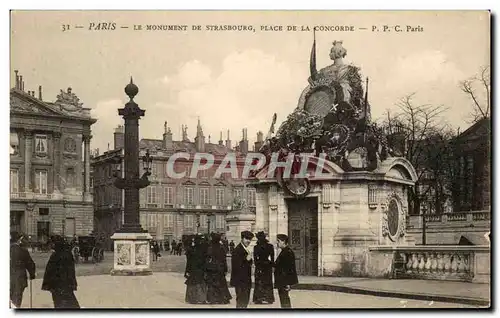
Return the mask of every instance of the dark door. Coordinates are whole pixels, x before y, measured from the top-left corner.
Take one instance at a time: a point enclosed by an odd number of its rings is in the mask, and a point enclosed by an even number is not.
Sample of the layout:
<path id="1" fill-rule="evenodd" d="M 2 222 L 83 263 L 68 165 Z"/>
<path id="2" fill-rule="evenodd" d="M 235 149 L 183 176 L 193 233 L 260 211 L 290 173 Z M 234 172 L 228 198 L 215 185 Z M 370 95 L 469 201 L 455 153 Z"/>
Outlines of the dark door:
<path id="1" fill-rule="evenodd" d="M 37 224 L 37 236 L 38 242 L 45 243 L 47 243 L 49 239 L 50 233 L 50 222 L 46 221 L 38 221 Z"/>
<path id="2" fill-rule="evenodd" d="M 288 205 L 290 237 L 290 246 L 294 252 L 296 257 L 296 266 L 298 275 L 302 275 L 317 276 L 318 272 L 318 233 L 317 198 L 308 198 L 297 200 L 287 200 Z"/>

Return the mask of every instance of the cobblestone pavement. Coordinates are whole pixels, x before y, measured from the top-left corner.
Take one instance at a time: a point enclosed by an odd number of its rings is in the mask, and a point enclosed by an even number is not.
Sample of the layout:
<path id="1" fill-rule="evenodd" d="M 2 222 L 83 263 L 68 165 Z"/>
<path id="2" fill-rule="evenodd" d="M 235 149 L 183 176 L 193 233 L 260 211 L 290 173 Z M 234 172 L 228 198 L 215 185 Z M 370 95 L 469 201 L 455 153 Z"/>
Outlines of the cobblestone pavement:
<path id="1" fill-rule="evenodd" d="M 233 298 L 230 305 L 193 305 L 184 303 L 185 289 L 184 279 L 180 273 L 156 273 L 152 276 L 134 277 L 113 276 L 107 275 L 78 277 L 78 290 L 76 294 L 81 306 L 85 308 L 235 308 L 235 302 L 234 289 L 230 288 Z M 291 294 L 293 308 L 475 308 L 471 306 L 459 304 L 411 300 L 342 293 L 327 291 L 314 291 L 292 290 Z M 50 293 L 41 290 L 41 279 L 37 279 L 32 282 L 33 298 L 33 308 L 52 308 L 52 301 Z M 250 304 L 249 308 L 279 308 L 279 298 L 275 291 L 276 302 L 272 305 L 258 305 Z M 30 293 L 28 287 L 24 293 L 23 308 L 29 308 Z"/>

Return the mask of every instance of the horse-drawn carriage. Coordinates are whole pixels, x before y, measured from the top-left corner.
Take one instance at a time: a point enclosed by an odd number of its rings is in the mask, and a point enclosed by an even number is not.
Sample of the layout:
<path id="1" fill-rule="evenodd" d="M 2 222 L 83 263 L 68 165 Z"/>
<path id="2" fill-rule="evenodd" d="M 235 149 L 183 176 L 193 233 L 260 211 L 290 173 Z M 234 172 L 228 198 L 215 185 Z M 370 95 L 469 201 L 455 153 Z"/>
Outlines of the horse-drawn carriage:
<path id="1" fill-rule="evenodd" d="M 104 250 L 101 243 L 97 239 L 95 236 L 79 236 L 78 241 L 73 244 L 72 251 L 75 261 L 75 263 L 79 263 L 82 259 L 87 263 L 90 257 L 93 263 L 97 263 L 101 262 L 104 258 Z"/>

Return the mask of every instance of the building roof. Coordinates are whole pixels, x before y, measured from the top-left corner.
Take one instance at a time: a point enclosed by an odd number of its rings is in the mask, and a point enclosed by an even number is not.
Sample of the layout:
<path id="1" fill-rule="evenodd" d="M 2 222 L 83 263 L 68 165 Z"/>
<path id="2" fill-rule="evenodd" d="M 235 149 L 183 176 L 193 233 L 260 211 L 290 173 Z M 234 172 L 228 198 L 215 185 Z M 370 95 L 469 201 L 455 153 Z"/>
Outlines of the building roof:
<path id="1" fill-rule="evenodd" d="M 224 145 L 215 144 L 211 143 L 205 143 L 205 153 L 210 153 L 216 156 L 219 155 L 225 155 L 228 153 L 236 151 L 228 148 Z M 169 151 L 178 152 L 187 152 L 192 153 L 196 152 L 196 147 L 195 142 L 183 141 L 173 141 L 173 149 Z M 159 139 L 145 139 L 140 139 L 140 149 L 159 150 L 163 150 L 163 140 Z M 241 153 L 236 152 L 239 156 Z"/>

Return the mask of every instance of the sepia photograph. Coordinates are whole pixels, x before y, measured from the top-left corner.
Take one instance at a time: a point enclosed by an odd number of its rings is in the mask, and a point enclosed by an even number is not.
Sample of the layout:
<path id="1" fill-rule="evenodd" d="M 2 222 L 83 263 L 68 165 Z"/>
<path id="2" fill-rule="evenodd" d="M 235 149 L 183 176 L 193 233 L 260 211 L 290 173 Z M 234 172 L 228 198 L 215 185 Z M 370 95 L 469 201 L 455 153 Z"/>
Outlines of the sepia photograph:
<path id="1" fill-rule="evenodd" d="M 10 110 L 10 310 L 39 309 L 241 309 L 489 309 L 491 305 L 491 247 L 490 243 L 492 192 L 491 101 L 491 12 L 486 10 L 438 11 L 173 11 L 10 10 L 9 78 Z"/>

